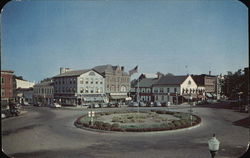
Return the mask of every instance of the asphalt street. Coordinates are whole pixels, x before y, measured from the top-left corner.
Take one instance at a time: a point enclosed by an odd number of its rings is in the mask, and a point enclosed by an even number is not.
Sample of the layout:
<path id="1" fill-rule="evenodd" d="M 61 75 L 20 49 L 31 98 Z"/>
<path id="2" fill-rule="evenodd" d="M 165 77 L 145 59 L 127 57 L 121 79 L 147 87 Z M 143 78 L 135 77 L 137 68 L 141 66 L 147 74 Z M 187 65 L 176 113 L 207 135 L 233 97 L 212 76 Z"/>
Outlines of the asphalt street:
<path id="1" fill-rule="evenodd" d="M 4 153 L 15 158 L 47 158 L 51 157 L 70 158 L 155 158 L 210 158 L 207 142 L 215 132 L 217 138 L 220 142 L 220 150 L 215 158 L 235 158 L 240 156 L 246 149 L 249 133 L 248 129 L 243 127 L 234 125 L 233 122 L 247 117 L 248 113 L 240 113 L 232 110 L 224 109 L 216 109 L 201 107 L 194 108 L 194 113 L 202 118 L 202 123 L 197 127 L 191 129 L 175 131 L 138 133 L 106 132 L 101 132 L 89 131 L 77 128 L 73 124 L 77 117 L 87 113 L 90 109 L 69 109 L 63 108 L 59 109 L 55 109 L 47 107 L 36 107 L 31 106 L 25 107 L 26 113 L 18 117 L 9 118 L 2 120 L 2 146 Z M 187 107 L 173 107 L 169 110 L 188 112 L 189 108 Z M 118 110 L 117 107 L 112 109 L 94 109 L 98 111 L 107 110 Z M 151 108 L 141 108 L 141 110 L 149 109 Z M 156 108 L 165 110 L 167 108 Z"/>

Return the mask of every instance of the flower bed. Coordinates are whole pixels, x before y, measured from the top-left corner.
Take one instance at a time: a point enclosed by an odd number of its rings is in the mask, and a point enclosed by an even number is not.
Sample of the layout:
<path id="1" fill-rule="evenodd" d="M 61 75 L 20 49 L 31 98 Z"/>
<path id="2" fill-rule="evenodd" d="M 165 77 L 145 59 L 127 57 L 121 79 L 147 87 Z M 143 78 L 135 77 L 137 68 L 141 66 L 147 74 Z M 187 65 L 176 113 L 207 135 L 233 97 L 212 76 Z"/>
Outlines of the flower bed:
<path id="1" fill-rule="evenodd" d="M 112 112 L 104 112 L 96 113 L 95 120 L 91 126 L 90 117 L 89 119 L 88 115 L 84 115 L 80 117 L 76 120 L 74 124 L 78 127 L 82 127 L 109 131 L 132 132 L 144 132 L 159 131 L 174 130 L 179 129 L 186 128 L 197 125 L 201 122 L 201 118 L 195 115 L 192 115 L 192 123 L 191 125 L 190 114 L 178 112 L 164 111 L 156 110 L 152 110 L 148 112 L 140 112 L 140 116 L 135 112 L 128 111 L 116 112 L 118 111 Z M 103 120 L 105 121 L 98 120 L 99 117 L 103 118 L 108 116 L 111 115 L 115 115 L 110 122 Z M 169 120 L 161 117 L 165 115 L 169 116 L 177 118 L 173 120 Z M 149 121 L 145 119 L 151 119 L 157 123 L 148 124 L 144 124 L 142 123 Z M 151 118 L 148 117 L 153 117 Z"/>

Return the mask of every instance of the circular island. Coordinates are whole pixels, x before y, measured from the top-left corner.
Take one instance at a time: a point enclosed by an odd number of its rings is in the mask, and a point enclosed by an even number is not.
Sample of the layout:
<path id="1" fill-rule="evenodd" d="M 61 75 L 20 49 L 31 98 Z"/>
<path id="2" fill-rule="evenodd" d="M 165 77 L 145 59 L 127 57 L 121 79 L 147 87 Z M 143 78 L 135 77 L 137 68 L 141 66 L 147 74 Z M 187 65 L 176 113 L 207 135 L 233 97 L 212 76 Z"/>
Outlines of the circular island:
<path id="1" fill-rule="evenodd" d="M 80 117 L 74 123 L 76 127 L 83 128 L 109 131 L 132 132 L 143 132 L 162 131 L 173 130 L 191 127 L 191 126 L 195 126 L 201 122 L 201 118 L 196 115 L 192 115 L 188 113 L 157 110 L 153 110 L 149 111 L 142 111 L 139 113 L 135 111 L 125 111 L 103 112 L 99 112 L 94 115 L 93 120 L 88 114 Z"/>

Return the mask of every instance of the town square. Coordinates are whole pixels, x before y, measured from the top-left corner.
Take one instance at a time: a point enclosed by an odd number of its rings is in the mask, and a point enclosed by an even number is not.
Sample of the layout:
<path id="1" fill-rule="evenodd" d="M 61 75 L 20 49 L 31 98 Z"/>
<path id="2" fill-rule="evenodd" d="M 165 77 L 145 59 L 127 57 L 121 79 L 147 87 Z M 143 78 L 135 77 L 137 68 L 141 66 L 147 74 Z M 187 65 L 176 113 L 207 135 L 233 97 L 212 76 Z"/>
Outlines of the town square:
<path id="1" fill-rule="evenodd" d="M 239 1 L 233 0 L 208 1 L 180 0 L 130 1 L 26 1 L 10 1 L 1 10 L 1 113 L 2 151 L 6 157 L 21 158 L 48 158 L 52 157 L 61 158 L 206 158 L 246 158 L 249 153 L 250 137 L 249 96 L 249 76 L 247 22 L 247 7 Z"/>

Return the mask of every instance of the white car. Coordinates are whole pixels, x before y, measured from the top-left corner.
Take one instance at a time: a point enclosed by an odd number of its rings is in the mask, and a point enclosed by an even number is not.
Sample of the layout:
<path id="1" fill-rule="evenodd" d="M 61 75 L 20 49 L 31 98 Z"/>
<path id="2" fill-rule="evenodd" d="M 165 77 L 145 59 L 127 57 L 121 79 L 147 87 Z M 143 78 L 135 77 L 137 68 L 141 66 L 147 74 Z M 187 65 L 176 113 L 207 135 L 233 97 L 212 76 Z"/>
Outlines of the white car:
<path id="1" fill-rule="evenodd" d="M 138 107 L 139 106 L 138 102 L 131 102 L 130 105 L 132 107 Z"/>
<path id="2" fill-rule="evenodd" d="M 50 106 L 54 108 L 61 108 L 61 105 L 57 103 L 52 103 Z"/>
<path id="3" fill-rule="evenodd" d="M 155 102 L 155 106 L 160 107 L 161 105 L 161 103 L 159 102 Z"/>

